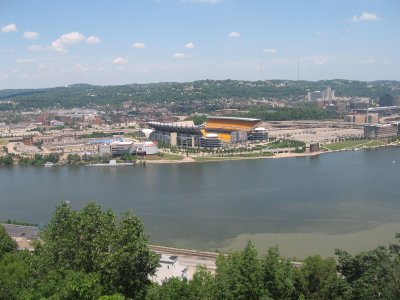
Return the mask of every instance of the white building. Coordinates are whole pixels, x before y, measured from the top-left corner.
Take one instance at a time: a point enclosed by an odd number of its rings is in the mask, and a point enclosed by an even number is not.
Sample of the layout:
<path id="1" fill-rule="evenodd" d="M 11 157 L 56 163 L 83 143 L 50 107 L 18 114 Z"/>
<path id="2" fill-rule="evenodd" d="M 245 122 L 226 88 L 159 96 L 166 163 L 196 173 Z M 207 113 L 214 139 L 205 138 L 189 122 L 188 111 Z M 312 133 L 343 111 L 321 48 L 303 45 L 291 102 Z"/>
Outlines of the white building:
<path id="1" fill-rule="evenodd" d="M 175 277 L 181 279 L 188 279 L 188 271 L 187 267 L 179 265 L 178 256 L 174 256 L 162 254 L 160 260 L 160 266 L 157 270 L 155 275 L 151 278 L 152 281 L 161 284 L 165 281 L 171 278 Z"/>
<path id="2" fill-rule="evenodd" d="M 157 144 L 151 141 L 147 141 L 143 142 L 137 142 L 132 145 L 135 147 L 136 147 L 136 151 L 139 152 L 143 152 L 147 155 L 153 155 L 158 153 L 158 148 Z"/>

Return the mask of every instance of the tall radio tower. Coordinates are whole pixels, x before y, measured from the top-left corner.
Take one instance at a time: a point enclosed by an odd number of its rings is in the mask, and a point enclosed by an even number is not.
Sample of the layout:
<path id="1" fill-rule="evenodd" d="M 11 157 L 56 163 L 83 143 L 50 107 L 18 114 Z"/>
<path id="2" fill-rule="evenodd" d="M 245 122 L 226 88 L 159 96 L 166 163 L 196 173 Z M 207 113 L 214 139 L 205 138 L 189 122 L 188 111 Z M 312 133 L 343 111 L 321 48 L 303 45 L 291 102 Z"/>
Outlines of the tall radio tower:
<path id="1" fill-rule="evenodd" d="M 299 81 L 300 70 L 299 65 L 299 57 L 298 55 L 298 59 L 297 74 L 297 81 Z"/>

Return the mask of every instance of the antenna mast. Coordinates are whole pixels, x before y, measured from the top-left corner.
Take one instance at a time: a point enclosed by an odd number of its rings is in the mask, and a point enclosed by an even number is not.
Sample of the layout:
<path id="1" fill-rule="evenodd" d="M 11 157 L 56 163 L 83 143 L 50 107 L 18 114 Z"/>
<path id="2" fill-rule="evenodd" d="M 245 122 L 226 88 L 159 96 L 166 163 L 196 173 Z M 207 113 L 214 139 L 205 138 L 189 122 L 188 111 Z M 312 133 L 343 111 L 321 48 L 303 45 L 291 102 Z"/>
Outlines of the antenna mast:
<path id="1" fill-rule="evenodd" d="M 298 62 L 297 75 L 297 81 L 299 81 L 299 55 L 298 57 Z"/>

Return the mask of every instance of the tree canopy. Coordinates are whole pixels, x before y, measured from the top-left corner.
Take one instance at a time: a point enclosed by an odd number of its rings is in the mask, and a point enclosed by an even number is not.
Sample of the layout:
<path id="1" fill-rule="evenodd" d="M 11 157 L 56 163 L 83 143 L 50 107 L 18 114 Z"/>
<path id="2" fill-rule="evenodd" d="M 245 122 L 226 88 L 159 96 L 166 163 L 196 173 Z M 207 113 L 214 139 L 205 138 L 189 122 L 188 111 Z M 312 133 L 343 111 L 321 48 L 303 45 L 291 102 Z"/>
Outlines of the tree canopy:
<path id="1" fill-rule="evenodd" d="M 117 217 L 111 210 L 103 211 L 99 205 L 91 202 L 80 210 L 74 210 L 68 203 L 61 203 L 56 209 L 49 223 L 41 233 L 42 242 L 36 243 L 34 252 L 18 251 L 16 244 L 0 225 L 0 300 L 35 299 L 92 299 L 111 300 L 134 299 L 159 300 L 192 299 L 196 300 L 223 299 L 256 299 L 297 300 L 301 299 L 316 300 L 335 299 L 339 300 L 400 299 L 400 243 L 394 244 L 389 247 L 382 246 L 354 255 L 342 250 L 336 250 L 337 261 L 333 258 L 323 258 L 317 255 L 306 257 L 301 264 L 294 266 L 291 262 L 280 255 L 278 247 L 270 248 L 266 254 L 260 255 L 250 240 L 242 251 L 233 251 L 226 254 L 221 253 L 216 260 L 215 273 L 199 266 L 191 281 L 172 278 L 159 285 L 149 280 L 158 267 L 159 257 L 149 249 L 148 241 L 141 220 L 128 211 Z"/>

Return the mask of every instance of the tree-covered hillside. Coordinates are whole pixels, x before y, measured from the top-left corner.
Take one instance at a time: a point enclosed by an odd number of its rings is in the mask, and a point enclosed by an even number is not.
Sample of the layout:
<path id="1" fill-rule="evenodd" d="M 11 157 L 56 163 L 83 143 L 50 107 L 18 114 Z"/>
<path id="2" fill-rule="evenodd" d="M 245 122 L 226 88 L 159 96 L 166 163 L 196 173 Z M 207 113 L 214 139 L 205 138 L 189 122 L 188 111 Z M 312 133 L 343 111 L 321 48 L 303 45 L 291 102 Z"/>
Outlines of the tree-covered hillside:
<path id="1" fill-rule="evenodd" d="M 377 97 L 388 93 L 394 96 L 400 96 L 400 81 L 379 81 L 369 82 L 345 80 L 303 81 L 276 80 L 258 81 L 216 80 L 202 80 L 193 82 L 181 83 L 167 83 L 133 84 L 118 86 L 99 86 L 83 84 L 44 89 L 0 90 L 0 101 L 8 101 L 12 103 L 11 108 L 18 109 L 61 107 L 65 108 L 78 107 L 92 107 L 98 105 L 108 105 L 117 106 L 126 101 L 132 101 L 136 103 L 152 103 L 164 104 L 181 102 L 188 103 L 195 101 L 200 101 L 225 98 L 226 99 L 285 99 L 291 101 L 304 99 L 308 91 L 322 90 L 329 86 L 336 91 L 336 96 L 363 97 Z M 9 109 L 11 105 L 2 105 L 0 109 Z"/>

